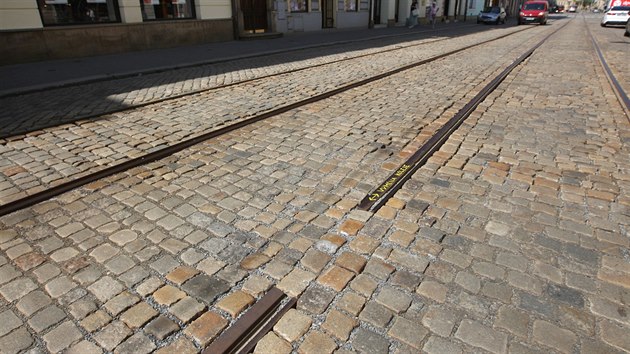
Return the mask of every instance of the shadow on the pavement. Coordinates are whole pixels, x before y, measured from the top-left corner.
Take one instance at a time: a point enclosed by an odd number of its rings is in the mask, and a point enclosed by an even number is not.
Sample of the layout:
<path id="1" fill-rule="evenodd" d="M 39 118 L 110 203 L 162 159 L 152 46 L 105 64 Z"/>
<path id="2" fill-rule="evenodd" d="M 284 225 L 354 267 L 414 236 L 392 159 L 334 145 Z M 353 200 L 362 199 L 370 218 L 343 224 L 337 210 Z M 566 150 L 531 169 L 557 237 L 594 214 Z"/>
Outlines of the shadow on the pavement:
<path id="1" fill-rule="evenodd" d="M 437 27 L 436 31 L 422 25 L 418 30 L 398 31 L 396 35 L 308 49 L 287 53 L 274 54 L 269 56 L 241 59 L 124 78 L 89 83 L 0 98 L 0 138 L 7 138 L 82 120 L 95 120 L 102 119 L 104 114 L 120 111 L 134 106 L 149 98 L 153 101 L 180 93 L 191 92 L 193 88 L 187 90 L 177 86 L 190 86 L 190 80 L 201 80 L 212 75 L 228 75 L 239 71 L 284 64 L 294 61 L 301 61 L 318 57 L 343 53 L 352 50 L 361 50 L 382 47 L 434 36 L 451 37 L 491 30 L 497 27 L 476 25 L 471 21 L 452 26 Z M 513 18 L 506 26 L 515 25 Z"/>

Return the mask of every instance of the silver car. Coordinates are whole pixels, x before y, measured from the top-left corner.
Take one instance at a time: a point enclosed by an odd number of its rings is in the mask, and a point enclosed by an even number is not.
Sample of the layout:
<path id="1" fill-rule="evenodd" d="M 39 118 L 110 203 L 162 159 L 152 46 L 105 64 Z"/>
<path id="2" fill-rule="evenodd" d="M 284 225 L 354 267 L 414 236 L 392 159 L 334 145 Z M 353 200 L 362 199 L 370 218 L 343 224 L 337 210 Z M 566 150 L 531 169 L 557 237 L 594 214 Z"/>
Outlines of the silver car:
<path id="1" fill-rule="evenodd" d="M 491 7 L 487 7 L 479 13 L 477 19 L 477 23 L 489 23 L 498 24 L 506 22 L 506 13 L 504 8 L 499 6 L 493 6 Z"/>

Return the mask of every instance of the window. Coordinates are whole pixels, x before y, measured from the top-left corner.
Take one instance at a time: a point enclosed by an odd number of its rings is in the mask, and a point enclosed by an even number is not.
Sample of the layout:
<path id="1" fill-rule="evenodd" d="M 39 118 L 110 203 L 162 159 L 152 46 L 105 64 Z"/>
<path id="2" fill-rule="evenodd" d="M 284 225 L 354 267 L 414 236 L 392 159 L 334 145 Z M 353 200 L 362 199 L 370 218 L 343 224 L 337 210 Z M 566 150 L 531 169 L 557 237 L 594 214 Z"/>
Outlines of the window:
<path id="1" fill-rule="evenodd" d="M 145 21 L 160 20 L 183 19 L 190 19 L 195 17 L 193 0 L 140 0 L 143 19 Z"/>
<path id="2" fill-rule="evenodd" d="M 311 11 L 319 11 L 319 0 L 312 0 L 311 3 Z"/>
<path id="3" fill-rule="evenodd" d="M 351 12 L 354 11 L 358 11 L 358 7 L 357 4 L 358 0 L 345 0 L 345 11 Z"/>
<path id="4" fill-rule="evenodd" d="M 307 0 L 289 0 L 289 7 L 291 12 L 306 12 L 307 10 Z"/>
<path id="5" fill-rule="evenodd" d="M 117 0 L 37 0 L 39 10 L 44 26 L 90 24 L 120 22 L 120 19 Z"/>
<path id="6" fill-rule="evenodd" d="M 528 10 L 544 10 L 544 4 L 540 3 L 525 3 L 523 9 Z"/>

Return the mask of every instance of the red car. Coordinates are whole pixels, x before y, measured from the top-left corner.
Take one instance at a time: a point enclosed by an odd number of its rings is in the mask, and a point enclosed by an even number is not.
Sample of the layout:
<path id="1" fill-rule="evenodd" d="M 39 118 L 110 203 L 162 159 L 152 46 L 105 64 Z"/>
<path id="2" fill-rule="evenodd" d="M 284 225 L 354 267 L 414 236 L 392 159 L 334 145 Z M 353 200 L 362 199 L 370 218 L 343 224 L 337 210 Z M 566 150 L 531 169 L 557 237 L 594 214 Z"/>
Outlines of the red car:
<path id="1" fill-rule="evenodd" d="M 547 1 L 529 1 L 524 3 L 519 13 L 518 22 L 519 25 L 526 23 L 538 23 L 542 25 L 546 25 L 549 11 L 549 6 Z"/>

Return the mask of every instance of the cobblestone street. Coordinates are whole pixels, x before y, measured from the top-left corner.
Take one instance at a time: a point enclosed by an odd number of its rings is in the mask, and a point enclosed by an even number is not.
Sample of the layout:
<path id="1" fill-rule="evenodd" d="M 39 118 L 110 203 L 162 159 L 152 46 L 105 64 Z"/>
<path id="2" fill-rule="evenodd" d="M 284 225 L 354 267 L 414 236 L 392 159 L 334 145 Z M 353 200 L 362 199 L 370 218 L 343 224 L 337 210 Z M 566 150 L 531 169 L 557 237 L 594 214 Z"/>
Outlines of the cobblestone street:
<path id="1" fill-rule="evenodd" d="M 300 54 L 283 64 L 283 54 L 263 60 L 253 73 L 235 63 L 204 67 L 191 87 L 260 77 L 269 72 L 303 69 L 107 115 L 99 120 L 70 123 L 6 139 L 0 146 L 0 205 L 83 174 L 93 168 L 111 165 L 218 127 L 417 61 L 493 38 L 505 37 L 401 72 L 228 133 L 162 159 L 92 183 L 28 208 L 0 217 L 0 353 L 198 353 L 211 344 L 273 286 L 297 300 L 297 305 L 288 311 L 257 344 L 254 353 L 630 353 L 630 122 L 605 76 L 588 36 L 592 32 L 626 91 L 630 91 L 629 42 L 618 29 L 600 28 L 596 17 L 577 15 L 562 17 L 545 26 L 504 26 L 478 33 L 410 40 L 385 47 L 355 49 L 349 44 L 347 53 Z M 382 182 L 506 66 L 550 33 L 551 37 L 505 79 L 387 204 L 374 213 L 357 209 L 358 202 Z M 122 106 L 134 101 L 131 87 L 119 100 Z M 180 89 L 151 86 L 162 97 Z M 145 90 L 141 101 L 154 96 Z"/>
<path id="2" fill-rule="evenodd" d="M 282 72 L 293 70 L 296 65 L 302 68 L 333 62 L 341 57 L 358 57 L 354 60 L 337 64 L 325 65 L 283 75 L 273 80 L 257 80 L 198 94 L 167 103 L 158 103 L 129 112 L 116 113 L 96 121 L 86 120 L 77 124 L 30 134 L 26 137 L 8 142 L 0 148 L 0 156 L 5 157 L 0 169 L 6 166 L 9 172 L 0 173 L 0 183 L 3 194 L 0 200 L 3 204 L 52 186 L 83 173 L 90 169 L 116 164 L 123 160 L 135 157 L 230 123 L 292 103 L 384 71 L 397 68 L 419 58 L 424 59 L 452 50 L 510 33 L 519 30 L 513 27 L 502 31 L 485 32 L 465 37 L 460 40 L 450 40 L 444 46 L 431 45 L 437 41 L 442 42 L 445 38 L 417 41 L 404 44 L 409 48 L 394 49 L 400 45 L 385 47 L 386 52 L 376 56 L 364 57 L 360 56 L 377 50 L 349 52 L 304 61 L 265 70 L 259 76 L 271 71 Z M 5 99 L 10 107 L 24 107 L 26 98 L 39 102 L 57 100 L 60 93 L 56 91 Z M 146 93 L 141 99 L 149 101 L 157 94 L 168 95 L 169 90 L 159 86 L 150 89 L 156 94 Z M 43 119 L 39 114 L 22 109 L 24 115 L 38 121 Z M 225 75 L 217 74 L 208 77 L 214 82 L 226 82 Z M 253 75 L 250 70 L 243 69 L 231 73 L 236 76 Z M 510 47 L 499 48 L 495 55 L 499 55 L 501 51 L 518 48 L 518 42 L 514 42 Z M 64 92 L 62 96 L 75 97 L 77 88 L 73 88 L 68 92 Z M 43 112 L 35 104 L 32 111 Z M 132 83 L 127 86 L 132 91 L 136 84 Z M 521 38 L 528 38 L 532 35 L 523 33 Z M 184 80 L 182 85 L 194 83 Z M 392 61 L 392 52 L 397 56 Z M 244 67 L 249 67 L 248 63 L 243 63 Z M 22 168 L 9 168 L 16 165 Z M 222 67 L 221 71 L 230 71 Z M 322 78 L 324 70 L 327 74 Z"/>

